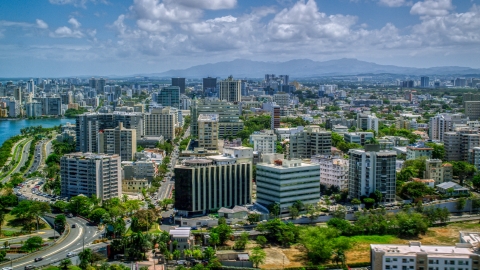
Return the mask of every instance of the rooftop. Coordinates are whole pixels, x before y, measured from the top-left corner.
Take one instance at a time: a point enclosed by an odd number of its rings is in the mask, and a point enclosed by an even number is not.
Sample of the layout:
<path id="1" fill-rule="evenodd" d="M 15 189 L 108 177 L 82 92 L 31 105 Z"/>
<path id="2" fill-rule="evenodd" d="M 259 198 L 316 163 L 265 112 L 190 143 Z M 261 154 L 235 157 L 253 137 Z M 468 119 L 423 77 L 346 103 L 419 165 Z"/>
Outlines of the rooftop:
<path id="1" fill-rule="evenodd" d="M 198 117 L 198 122 L 209 121 L 218 122 L 219 120 L 219 115 L 217 114 L 200 114 Z"/>
<path id="2" fill-rule="evenodd" d="M 469 258 L 469 256 L 475 254 L 471 248 L 471 245 L 467 244 L 458 244 L 455 246 L 423 246 L 418 242 L 410 242 L 410 245 L 382 245 L 372 244 L 371 249 L 377 252 L 384 251 L 386 256 L 414 256 L 418 253 L 428 253 L 429 257 L 453 257 L 458 258 L 460 257 Z"/>

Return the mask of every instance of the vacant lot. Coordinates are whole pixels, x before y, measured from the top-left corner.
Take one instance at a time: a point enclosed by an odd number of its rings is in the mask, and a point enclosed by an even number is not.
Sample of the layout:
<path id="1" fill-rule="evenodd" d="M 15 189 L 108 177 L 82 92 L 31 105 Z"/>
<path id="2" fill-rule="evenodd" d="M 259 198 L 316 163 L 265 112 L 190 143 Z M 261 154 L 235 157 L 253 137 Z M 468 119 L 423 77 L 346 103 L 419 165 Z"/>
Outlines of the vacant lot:
<path id="1" fill-rule="evenodd" d="M 477 220 L 471 222 L 455 223 L 440 227 L 436 227 L 430 228 L 426 235 L 413 239 L 404 239 L 393 236 L 356 236 L 351 238 L 355 241 L 354 247 L 346 253 L 347 263 L 370 262 L 370 244 L 408 244 L 409 241 L 420 241 L 425 245 L 453 245 L 458 242 L 459 236 L 459 231 L 480 231 L 480 225 Z M 296 245 L 289 248 L 273 247 L 264 249 L 267 254 L 266 264 L 261 265 L 261 268 L 271 269 L 275 268 L 278 269 L 285 267 L 298 267 L 306 265 L 305 251 L 301 245 Z"/>

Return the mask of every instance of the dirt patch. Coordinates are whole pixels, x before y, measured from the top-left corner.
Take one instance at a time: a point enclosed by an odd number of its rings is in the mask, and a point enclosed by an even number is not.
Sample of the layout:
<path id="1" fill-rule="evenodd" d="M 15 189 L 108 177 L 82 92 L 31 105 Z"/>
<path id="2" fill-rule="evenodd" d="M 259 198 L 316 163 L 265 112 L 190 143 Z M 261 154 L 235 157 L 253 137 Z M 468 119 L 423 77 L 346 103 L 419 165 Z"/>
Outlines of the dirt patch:
<path id="1" fill-rule="evenodd" d="M 264 249 L 267 255 L 265 264 L 261 264 L 261 268 L 268 269 L 273 269 L 271 268 L 279 269 L 285 267 L 300 267 L 306 264 L 304 257 L 305 253 L 299 245 L 288 248 L 274 247 Z"/>

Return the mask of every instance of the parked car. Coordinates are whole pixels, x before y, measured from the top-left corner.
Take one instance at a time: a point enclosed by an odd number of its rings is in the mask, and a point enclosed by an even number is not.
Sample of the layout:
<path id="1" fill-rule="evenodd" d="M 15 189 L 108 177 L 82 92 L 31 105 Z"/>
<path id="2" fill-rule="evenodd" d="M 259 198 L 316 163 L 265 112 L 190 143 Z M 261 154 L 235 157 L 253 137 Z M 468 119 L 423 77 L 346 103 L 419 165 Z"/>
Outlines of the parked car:
<path id="1" fill-rule="evenodd" d="M 13 270 L 13 268 L 9 267 L 6 267 L 2 268 L 2 270 Z"/>

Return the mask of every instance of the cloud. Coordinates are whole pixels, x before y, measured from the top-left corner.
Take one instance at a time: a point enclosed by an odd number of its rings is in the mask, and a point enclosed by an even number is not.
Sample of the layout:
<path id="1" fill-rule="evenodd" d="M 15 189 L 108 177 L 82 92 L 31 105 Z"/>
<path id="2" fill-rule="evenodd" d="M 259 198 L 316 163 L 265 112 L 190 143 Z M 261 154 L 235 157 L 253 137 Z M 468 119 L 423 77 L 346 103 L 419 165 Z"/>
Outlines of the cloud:
<path id="1" fill-rule="evenodd" d="M 36 19 L 36 23 L 38 28 L 42 29 L 46 29 L 48 28 L 48 24 L 44 22 L 44 21 L 40 19 Z"/>
<path id="2" fill-rule="evenodd" d="M 213 10 L 230 9 L 234 8 L 237 4 L 237 0 L 171 0 L 169 1 L 175 2 L 186 7 L 202 9 L 209 10 Z"/>
<path id="3" fill-rule="evenodd" d="M 59 5 L 72 5 L 76 7 L 79 7 L 86 8 L 86 4 L 89 2 L 91 2 L 95 4 L 100 3 L 104 4 L 108 4 L 108 1 L 106 0 L 50 0 L 48 1 L 52 4 Z"/>
<path id="4" fill-rule="evenodd" d="M 424 1 L 420 1 L 414 4 L 410 10 L 410 14 L 414 15 L 427 16 L 444 16 L 449 14 L 450 10 L 454 9 L 453 8 L 451 0 L 426 0 Z"/>
<path id="5" fill-rule="evenodd" d="M 80 24 L 76 19 L 72 17 L 72 18 L 69 19 L 68 23 L 69 23 L 75 28 L 79 28 L 81 26 L 81 22 Z"/>
<path id="6" fill-rule="evenodd" d="M 381 5 L 389 7 L 396 7 L 407 6 L 411 6 L 412 4 L 412 2 L 411 1 L 403 0 L 380 0 L 377 2 Z"/>
<path id="7" fill-rule="evenodd" d="M 50 35 L 51 37 L 60 38 L 80 38 L 84 37 L 84 35 L 81 31 L 77 30 L 74 30 L 66 26 L 65 26 L 57 28 L 54 32 L 53 31 Z"/>

